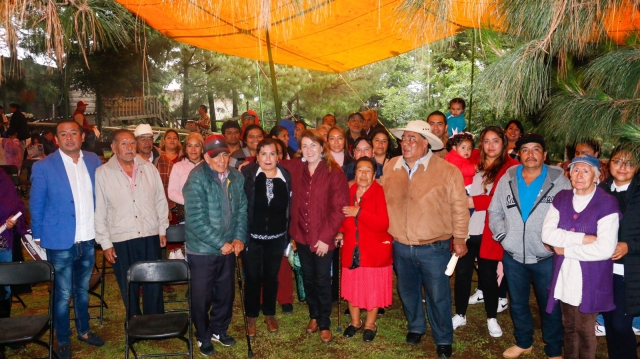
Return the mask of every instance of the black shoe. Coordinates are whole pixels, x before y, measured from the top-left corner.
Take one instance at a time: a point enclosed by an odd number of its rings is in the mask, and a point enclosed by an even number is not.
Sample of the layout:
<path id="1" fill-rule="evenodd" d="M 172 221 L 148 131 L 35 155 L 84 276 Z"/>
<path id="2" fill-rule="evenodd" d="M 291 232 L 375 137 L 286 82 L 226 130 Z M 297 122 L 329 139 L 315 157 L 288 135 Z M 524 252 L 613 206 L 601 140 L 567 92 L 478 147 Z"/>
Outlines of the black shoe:
<path id="1" fill-rule="evenodd" d="M 344 337 L 346 338 L 350 338 L 354 336 L 360 329 L 362 327 L 356 327 L 350 324 L 345 330 L 343 334 Z"/>
<path id="2" fill-rule="evenodd" d="M 294 309 L 292 304 L 284 304 L 280 307 L 282 308 L 282 313 L 285 314 L 292 314 Z"/>
<path id="3" fill-rule="evenodd" d="M 82 342 L 84 342 L 93 346 L 100 347 L 104 345 L 104 341 L 98 336 L 91 332 L 87 332 L 87 337 L 86 339 L 81 336 L 78 335 L 77 339 Z"/>
<path id="4" fill-rule="evenodd" d="M 452 353 L 452 346 L 450 345 L 438 345 L 437 348 L 437 355 L 438 359 L 448 359 L 451 357 Z"/>
<path id="5" fill-rule="evenodd" d="M 58 349 L 56 351 L 57 355 L 59 359 L 71 359 L 71 357 L 70 344 L 64 344 L 62 345 L 58 345 Z"/>
<path id="6" fill-rule="evenodd" d="M 212 334 L 212 340 L 218 342 L 224 346 L 233 346 L 237 343 L 236 342 L 234 338 L 225 333 L 220 335 L 216 334 Z"/>
<path id="7" fill-rule="evenodd" d="M 424 334 L 416 333 L 409 332 L 406 336 L 406 340 L 407 344 L 412 345 L 416 345 L 420 343 L 421 339 Z"/>
<path id="8" fill-rule="evenodd" d="M 206 342 L 204 343 L 198 342 L 201 354 L 205 355 L 206 356 L 210 356 L 214 354 L 215 352 L 215 350 L 212 343 L 210 342 Z"/>
<path id="9" fill-rule="evenodd" d="M 379 308 L 377 315 L 378 317 L 386 315 L 385 314 L 385 309 L 383 308 Z"/>
<path id="10" fill-rule="evenodd" d="M 345 308 L 344 315 L 351 317 L 350 316 L 350 312 L 348 308 L 346 310 Z"/>
<path id="11" fill-rule="evenodd" d="M 375 330 L 365 329 L 363 333 L 363 341 L 369 343 L 367 342 L 371 342 L 375 339 L 377 332 L 377 326 L 376 324 Z"/>

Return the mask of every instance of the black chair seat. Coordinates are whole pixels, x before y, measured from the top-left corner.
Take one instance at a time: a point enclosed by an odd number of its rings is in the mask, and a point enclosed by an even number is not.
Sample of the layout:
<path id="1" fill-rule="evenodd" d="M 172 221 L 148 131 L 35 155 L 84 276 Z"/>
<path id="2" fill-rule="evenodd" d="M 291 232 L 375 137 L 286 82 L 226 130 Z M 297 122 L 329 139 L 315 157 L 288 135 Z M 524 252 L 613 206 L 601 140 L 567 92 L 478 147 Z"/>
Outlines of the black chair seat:
<path id="1" fill-rule="evenodd" d="M 129 322 L 129 336 L 134 339 L 164 339 L 183 336 L 187 331 L 189 327 L 189 316 L 185 313 L 176 313 L 174 314 L 165 314 L 143 315 L 133 317 Z"/>
<path id="2" fill-rule="evenodd" d="M 48 328 L 49 315 L 41 315 L 39 316 L 18 317 L 4 318 L 0 318 L 0 342 L 9 344 L 13 343 L 31 341 L 40 337 Z"/>

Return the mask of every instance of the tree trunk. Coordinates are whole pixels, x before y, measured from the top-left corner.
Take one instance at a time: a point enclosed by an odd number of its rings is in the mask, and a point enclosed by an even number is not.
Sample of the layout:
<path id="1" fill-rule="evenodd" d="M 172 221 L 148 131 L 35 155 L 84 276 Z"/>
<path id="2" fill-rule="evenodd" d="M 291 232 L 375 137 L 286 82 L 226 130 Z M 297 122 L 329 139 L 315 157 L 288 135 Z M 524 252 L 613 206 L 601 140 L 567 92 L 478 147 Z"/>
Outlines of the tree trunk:
<path id="1" fill-rule="evenodd" d="M 184 62 L 183 65 L 183 79 L 181 87 L 183 96 L 182 103 L 182 115 L 183 119 L 189 118 L 189 101 L 190 97 L 188 81 L 189 81 L 189 62 Z"/>
<path id="2" fill-rule="evenodd" d="M 214 99 L 213 93 L 208 84 L 207 86 L 207 96 L 209 107 L 210 116 L 211 122 L 211 131 L 213 132 L 217 132 L 216 113 Z"/>
<path id="3" fill-rule="evenodd" d="M 232 92 L 232 116 L 235 117 L 239 115 L 238 110 L 238 106 L 239 98 L 237 90 L 233 89 Z"/>

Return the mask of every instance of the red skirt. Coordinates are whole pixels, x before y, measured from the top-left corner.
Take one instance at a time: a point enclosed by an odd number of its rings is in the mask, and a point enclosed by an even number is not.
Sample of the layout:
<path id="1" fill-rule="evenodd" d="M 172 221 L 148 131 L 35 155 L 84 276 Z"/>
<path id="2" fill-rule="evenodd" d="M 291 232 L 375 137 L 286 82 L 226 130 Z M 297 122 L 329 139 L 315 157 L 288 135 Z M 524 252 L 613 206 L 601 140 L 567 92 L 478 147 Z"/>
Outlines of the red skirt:
<path id="1" fill-rule="evenodd" d="M 392 303 L 393 274 L 392 265 L 384 267 L 360 267 L 352 270 L 342 266 L 341 283 L 341 294 L 343 298 L 354 306 L 362 309 L 369 310 L 376 308 L 382 308 L 390 306 Z"/>

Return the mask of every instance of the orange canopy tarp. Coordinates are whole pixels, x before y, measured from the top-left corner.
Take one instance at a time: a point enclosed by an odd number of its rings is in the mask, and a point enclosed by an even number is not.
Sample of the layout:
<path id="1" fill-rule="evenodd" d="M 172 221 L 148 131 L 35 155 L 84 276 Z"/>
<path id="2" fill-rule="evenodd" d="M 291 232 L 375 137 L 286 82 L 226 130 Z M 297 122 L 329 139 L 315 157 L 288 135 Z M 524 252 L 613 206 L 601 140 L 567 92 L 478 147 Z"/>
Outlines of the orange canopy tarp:
<path id="1" fill-rule="evenodd" d="M 415 21 L 407 21 L 399 10 L 402 0 L 158 0 L 116 0 L 130 11 L 167 37 L 202 48 L 231 55 L 264 61 L 268 61 L 265 27 L 268 21 L 274 63 L 330 72 L 341 72 L 395 56 L 432 42 L 448 37 L 469 27 L 489 26 L 500 30 L 499 18 L 496 14 L 497 0 L 451 0 L 451 12 L 443 18 L 425 11 L 413 17 Z M 640 29 L 640 16 L 631 16 L 636 10 L 631 5 L 620 8 L 604 25 L 612 38 L 621 43 L 629 32 Z"/>

